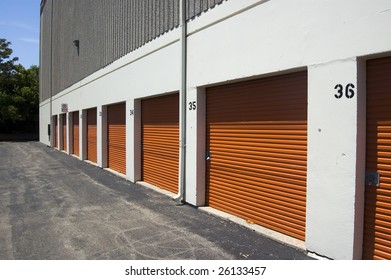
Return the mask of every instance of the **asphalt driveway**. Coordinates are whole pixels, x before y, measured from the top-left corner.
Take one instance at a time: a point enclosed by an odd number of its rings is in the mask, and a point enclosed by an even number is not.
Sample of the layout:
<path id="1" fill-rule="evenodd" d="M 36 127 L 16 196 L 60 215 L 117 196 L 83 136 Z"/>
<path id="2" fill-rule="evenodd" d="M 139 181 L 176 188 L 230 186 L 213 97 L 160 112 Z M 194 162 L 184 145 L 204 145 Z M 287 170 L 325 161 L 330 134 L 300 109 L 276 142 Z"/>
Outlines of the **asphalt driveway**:
<path id="1" fill-rule="evenodd" d="M 279 243 L 234 223 L 206 213 L 188 205 L 178 206 L 168 197 L 145 187 L 129 182 L 109 172 L 36 142 L 0 142 L 0 259 L 167 259 L 309 259 L 304 252 Z"/>

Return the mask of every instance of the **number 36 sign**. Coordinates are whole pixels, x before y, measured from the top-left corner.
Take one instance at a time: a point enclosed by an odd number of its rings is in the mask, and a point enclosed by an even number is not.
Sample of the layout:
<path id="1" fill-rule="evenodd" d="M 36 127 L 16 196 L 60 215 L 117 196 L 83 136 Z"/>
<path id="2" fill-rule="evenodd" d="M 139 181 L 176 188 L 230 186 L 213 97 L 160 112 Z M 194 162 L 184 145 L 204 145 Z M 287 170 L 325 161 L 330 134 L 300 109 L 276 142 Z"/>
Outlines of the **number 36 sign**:
<path id="1" fill-rule="evenodd" d="M 343 97 L 345 95 L 346 98 L 350 99 L 354 97 L 355 93 L 355 88 L 354 84 L 350 83 L 344 87 L 343 85 L 339 84 L 338 84 L 333 88 L 338 92 L 334 94 L 335 98 L 339 99 Z"/>

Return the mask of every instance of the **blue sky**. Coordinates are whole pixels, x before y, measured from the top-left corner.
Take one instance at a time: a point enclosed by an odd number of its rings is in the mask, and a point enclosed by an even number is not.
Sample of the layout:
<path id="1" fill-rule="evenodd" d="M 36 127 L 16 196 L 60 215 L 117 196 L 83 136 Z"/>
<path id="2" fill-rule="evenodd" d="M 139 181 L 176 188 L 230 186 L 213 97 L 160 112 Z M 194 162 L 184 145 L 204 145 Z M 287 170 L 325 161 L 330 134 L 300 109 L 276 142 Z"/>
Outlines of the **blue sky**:
<path id="1" fill-rule="evenodd" d="M 40 12 L 40 4 L 41 0 L 0 0 L 0 38 L 4 38 L 12 43 L 11 47 L 14 51 L 12 55 L 19 58 L 18 62 L 28 69 L 32 65 L 39 65 L 39 46 Z"/>

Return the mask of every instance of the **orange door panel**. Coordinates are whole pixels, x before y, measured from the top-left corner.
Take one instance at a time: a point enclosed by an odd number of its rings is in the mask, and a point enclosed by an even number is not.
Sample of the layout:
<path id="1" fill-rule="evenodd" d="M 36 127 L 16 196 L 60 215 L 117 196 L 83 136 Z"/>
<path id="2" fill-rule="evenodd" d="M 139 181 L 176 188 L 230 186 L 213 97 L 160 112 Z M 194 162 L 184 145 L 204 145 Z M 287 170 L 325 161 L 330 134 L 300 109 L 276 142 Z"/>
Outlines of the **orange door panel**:
<path id="1" fill-rule="evenodd" d="M 73 112 L 73 154 L 77 156 L 79 156 L 79 112 Z"/>
<path id="2" fill-rule="evenodd" d="M 305 240 L 306 204 L 307 145 L 307 72 L 302 72 L 286 75 L 208 88 L 206 92 L 207 108 L 207 154 L 209 158 L 207 162 L 207 203 L 212 207 L 232 214 L 252 222 L 301 240 Z"/>
<path id="3" fill-rule="evenodd" d="M 142 173 L 143 181 L 175 193 L 178 191 L 179 133 L 179 94 L 172 94 L 170 95 L 142 100 Z"/>
<path id="4" fill-rule="evenodd" d="M 96 163 L 97 161 L 97 108 L 87 109 L 87 159 L 92 162 Z"/>
<path id="5" fill-rule="evenodd" d="M 363 259 L 391 259 L 391 57 L 367 61 L 367 126 L 366 171 L 377 172 L 380 176 L 380 186 L 366 186 L 365 201 L 364 236 Z"/>
<path id="6" fill-rule="evenodd" d="M 126 174 L 126 128 L 125 107 L 125 103 L 120 103 L 122 104 L 117 104 L 108 106 L 107 109 L 108 136 L 108 167 L 114 170 L 123 174 Z"/>

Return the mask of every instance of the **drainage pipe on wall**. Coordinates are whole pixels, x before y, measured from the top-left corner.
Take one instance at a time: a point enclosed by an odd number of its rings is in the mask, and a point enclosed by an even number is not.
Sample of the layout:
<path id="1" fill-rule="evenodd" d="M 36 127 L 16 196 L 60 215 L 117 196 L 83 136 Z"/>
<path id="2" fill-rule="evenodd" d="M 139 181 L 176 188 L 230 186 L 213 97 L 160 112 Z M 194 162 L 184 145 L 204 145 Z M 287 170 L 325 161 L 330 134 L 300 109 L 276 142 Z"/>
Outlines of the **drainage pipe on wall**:
<path id="1" fill-rule="evenodd" d="M 53 21 L 54 1 L 52 1 L 51 4 L 50 26 L 50 122 L 49 120 L 50 126 L 49 141 L 50 147 L 54 147 L 55 143 L 54 144 L 55 140 L 54 141 L 56 131 L 53 130 L 54 127 L 57 129 L 57 122 L 55 126 L 53 120 L 53 112 L 52 108 L 53 104 L 53 56 Z M 41 52 L 41 47 L 40 50 L 40 55 L 42 55 Z M 53 134 L 54 132 L 54 136 L 53 138 Z"/>
<path id="2" fill-rule="evenodd" d="M 181 78 L 180 101 L 180 141 L 179 164 L 178 193 L 173 199 L 176 201 L 183 201 L 185 196 L 185 183 L 186 151 L 186 102 L 187 82 L 186 84 L 187 76 L 186 70 L 187 64 L 187 34 L 186 11 L 186 0 L 180 0 L 180 22 L 181 34 L 180 38 L 181 46 Z"/>

